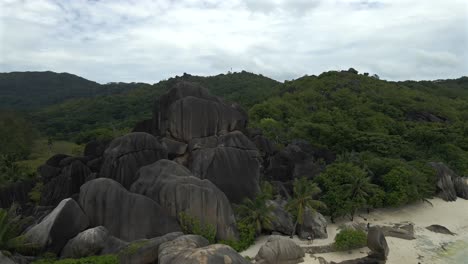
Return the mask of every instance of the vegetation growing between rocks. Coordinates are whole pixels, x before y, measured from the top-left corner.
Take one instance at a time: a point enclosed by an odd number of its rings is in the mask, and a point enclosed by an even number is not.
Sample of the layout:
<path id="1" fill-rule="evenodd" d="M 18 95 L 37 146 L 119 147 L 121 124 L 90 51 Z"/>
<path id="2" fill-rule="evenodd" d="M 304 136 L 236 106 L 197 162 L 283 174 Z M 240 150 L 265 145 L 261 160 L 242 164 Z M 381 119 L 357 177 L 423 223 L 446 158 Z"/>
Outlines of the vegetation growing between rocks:
<path id="1" fill-rule="evenodd" d="M 29 218 L 23 218 L 17 214 L 18 205 L 14 204 L 7 210 L 0 207 L 0 251 L 6 251 L 12 253 L 20 253 L 33 254 L 37 252 L 37 248 L 34 244 L 26 242 L 24 237 L 21 234 L 23 227 L 31 222 Z"/>
<path id="2" fill-rule="evenodd" d="M 203 223 L 198 219 L 184 212 L 180 212 L 179 215 L 178 219 L 183 232 L 186 234 L 193 234 L 202 236 L 207 239 L 210 243 L 215 243 L 216 241 L 216 228 L 210 224 L 208 223 Z"/>
<path id="3" fill-rule="evenodd" d="M 341 251 L 349 250 L 358 248 L 365 247 L 367 243 L 367 234 L 363 231 L 350 228 L 346 228 L 342 230 L 336 235 L 334 244 L 336 248 L 337 249 Z"/>

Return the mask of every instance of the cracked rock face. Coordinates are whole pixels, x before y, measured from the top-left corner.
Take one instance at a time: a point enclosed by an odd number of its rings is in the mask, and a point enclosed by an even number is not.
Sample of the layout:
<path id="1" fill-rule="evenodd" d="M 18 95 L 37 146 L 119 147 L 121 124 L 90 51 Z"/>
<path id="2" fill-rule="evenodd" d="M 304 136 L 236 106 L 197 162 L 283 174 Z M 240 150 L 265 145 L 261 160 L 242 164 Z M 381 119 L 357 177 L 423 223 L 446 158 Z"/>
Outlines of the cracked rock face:
<path id="1" fill-rule="evenodd" d="M 147 196 L 168 210 L 169 214 L 174 217 L 179 217 L 179 213 L 184 213 L 197 219 L 214 227 L 216 231 L 216 237 L 220 240 L 226 240 L 237 239 L 238 236 L 234 214 L 226 195 L 211 182 L 207 180 L 202 180 L 196 177 L 185 167 L 169 160 L 160 160 L 152 164 L 141 168 L 138 173 L 138 179 L 132 186 L 130 190 L 135 193 L 137 193 Z"/>
<path id="2" fill-rule="evenodd" d="M 140 167 L 153 163 L 160 159 L 167 159 L 167 150 L 155 137 L 147 133 L 141 132 L 134 132 L 118 138 L 112 141 L 104 153 L 104 159 L 100 173 L 100 177 L 104 177 L 114 179 L 128 189 L 132 183 L 136 180 L 136 173 Z"/>

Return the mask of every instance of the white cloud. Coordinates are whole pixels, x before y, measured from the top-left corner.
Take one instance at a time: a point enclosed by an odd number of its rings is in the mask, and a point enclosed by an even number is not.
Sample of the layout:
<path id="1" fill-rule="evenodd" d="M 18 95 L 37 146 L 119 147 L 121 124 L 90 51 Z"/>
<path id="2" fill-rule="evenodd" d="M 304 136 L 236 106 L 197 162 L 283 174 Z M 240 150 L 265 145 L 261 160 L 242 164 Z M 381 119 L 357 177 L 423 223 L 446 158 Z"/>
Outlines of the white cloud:
<path id="1" fill-rule="evenodd" d="M 153 82 L 185 72 L 210 75 L 232 70 L 246 70 L 270 76 L 279 80 L 296 78 L 308 74 L 318 74 L 326 70 L 353 67 L 359 70 L 379 74 L 382 78 L 395 79 L 426 79 L 453 78 L 468 74 L 468 57 L 466 49 L 468 45 L 468 4 L 463 0 L 272 0 L 235 0 L 231 1 L 215 0 L 77 0 L 71 1 L 49 0 L 0 0 L 0 71 L 49 70 L 74 73 L 99 82 L 120 81 L 140 81 Z"/>

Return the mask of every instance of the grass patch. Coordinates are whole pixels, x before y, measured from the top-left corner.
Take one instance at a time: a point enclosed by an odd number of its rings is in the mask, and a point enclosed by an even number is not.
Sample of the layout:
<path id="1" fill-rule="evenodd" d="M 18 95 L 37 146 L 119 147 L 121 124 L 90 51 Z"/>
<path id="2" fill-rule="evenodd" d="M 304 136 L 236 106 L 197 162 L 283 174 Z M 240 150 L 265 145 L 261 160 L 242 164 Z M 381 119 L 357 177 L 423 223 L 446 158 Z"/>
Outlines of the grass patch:
<path id="1" fill-rule="evenodd" d="M 56 260 L 55 258 L 51 258 L 41 259 L 33 262 L 32 264 L 118 264 L 119 262 L 117 256 L 113 255 L 105 255 L 101 256 L 94 256 L 78 259 L 66 259 Z"/>
<path id="2" fill-rule="evenodd" d="M 43 164 L 51 157 L 56 154 L 76 155 L 82 155 L 84 147 L 83 145 L 79 145 L 72 142 L 64 141 L 54 141 L 51 147 L 49 147 L 47 139 L 40 139 L 34 141 L 33 147 L 31 153 L 26 160 L 16 162 L 21 166 L 26 167 L 31 172 L 35 172 L 38 167 Z"/>

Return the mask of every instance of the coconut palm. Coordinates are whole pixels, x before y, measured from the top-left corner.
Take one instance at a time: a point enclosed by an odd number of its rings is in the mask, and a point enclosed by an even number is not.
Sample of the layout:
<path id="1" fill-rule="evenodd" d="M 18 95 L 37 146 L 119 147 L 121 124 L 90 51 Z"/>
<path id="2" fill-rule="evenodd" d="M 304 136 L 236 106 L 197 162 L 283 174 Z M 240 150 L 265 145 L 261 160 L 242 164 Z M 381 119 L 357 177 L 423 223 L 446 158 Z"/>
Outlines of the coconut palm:
<path id="1" fill-rule="evenodd" d="M 291 237 L 296 233 L 296 229 L 298 224 L 303 224 L 304 216 L 306 209 L 312 210 L 314 213 L 317 209 L 326 207 L 325 204 L 320 201 L 314 199 L 314 197 L 321 192 L 320 188 L 316 184 L 309 180 L 304 177 L 294 180 L 293 192 L 293 198 L 289 201 L 287 205 L 287 209 L 294 215 L 296 219 Z"/>
<path id="2" fill-rule="evenodd" d="M 358 174 L 352 176 L 349 183 L 342 185 L 344 189 L 348 190 L 349 194 L 349 200 L 351 204 L 350 214 L 351 216 L 351 220 L 353 220 L 355 212 L 366 205 L 370 196 L 379 187 L 376 185 L 371 183 L 371 177 L 367 177 L 363 174 Z"/>
<path id="3" fill-rule="evenodd" d="M 245 198 L 241 204 L 235 206 L 236 213 L 240 220 L 240 221 L 251 225 L 255 228 L 256 234 L 260 234 L 263 229 L 267 228 L 271 228 L 273 217 L 272 213 L 273 207 L 267 204 L 267 200 L 271 198 L 273 190 L 271 185 L 267 182 L 264 182 L 261 186 L 261 192 L 253 199 Z"/>

